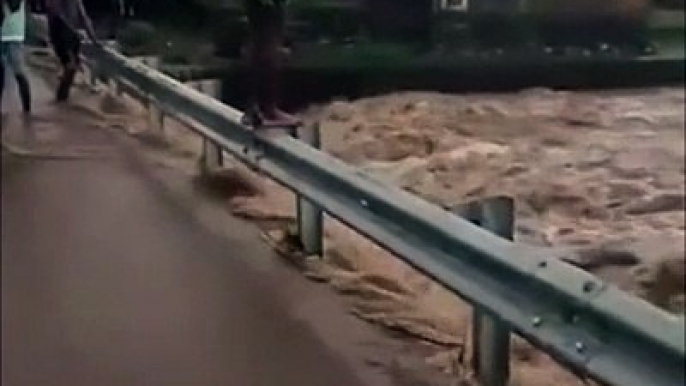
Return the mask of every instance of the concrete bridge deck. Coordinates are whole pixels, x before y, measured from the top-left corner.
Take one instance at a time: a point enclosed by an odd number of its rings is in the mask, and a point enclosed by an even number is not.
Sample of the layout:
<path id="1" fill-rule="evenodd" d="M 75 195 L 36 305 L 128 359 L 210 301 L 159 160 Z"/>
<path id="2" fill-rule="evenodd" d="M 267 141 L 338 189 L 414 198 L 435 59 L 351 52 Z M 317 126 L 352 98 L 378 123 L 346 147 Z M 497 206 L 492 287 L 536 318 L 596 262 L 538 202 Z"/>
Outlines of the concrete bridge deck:
<path id="1" fill-rule="evenodd" d="M 362 327 L 347 316 L 344 307 L 329 302 L 298 275 L 275 261 L 254 230 L 235 219 L 229 221 L 232 239 L 219 238 L 195 222 L 190 214 L 150 177 L 114 133 L 98 128 L 94 118 L 66 106 L 51 105 L 52 93 L 43 81 L 34 76 L 32 81 L 36 102 L 35 118 L 27 123 L 19 117 L 14 103 L 4 109 L 2 126 L 10 140 L 15 144 L 28 129 L 39 149 L 56 152 L 78 151 L 89 156 L 65 161 L 2 154 L 2 386 L 327 386 L 386 385 L 389 379 L 365 367 L 356 343 L 366 339 Z M 15 99 L 11 89 L 5 100 Z"/>

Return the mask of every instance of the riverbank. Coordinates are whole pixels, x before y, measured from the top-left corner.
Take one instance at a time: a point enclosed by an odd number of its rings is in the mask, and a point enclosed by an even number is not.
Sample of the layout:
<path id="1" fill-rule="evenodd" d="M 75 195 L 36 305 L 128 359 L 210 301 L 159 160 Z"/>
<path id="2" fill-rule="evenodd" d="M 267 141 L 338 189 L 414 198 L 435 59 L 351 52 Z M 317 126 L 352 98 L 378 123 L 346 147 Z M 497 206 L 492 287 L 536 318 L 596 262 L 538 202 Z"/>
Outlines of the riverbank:
<path id="1" fill-rule="evenodd" d="M 360 98 L 394 91 L 425 90 L 452 92 L 509 91 L 532 87 L 575 89 L 620 88 L 679 85 L 684 83 L 685 63 L 683 25 L 676 16 L 684 13 L 658 12 L 649 26 L 646 38 L 650 43 L 646 52 L 596 41 L 594 46 L 574 46 L 550 47 L 533 42 L 500 47 L 484 47 L 459 39 L 448 46 L 439 44 L 429 49 L 396 42 L 373 41 L 361 35 L 339 40 L 305 38 L 293 40 L 284 71 L 284 101 L 295 110 L 313 103 L 325 102 L 335 97 Z M 182 80 L 201 79 L 222 79 L 225 84 L 222 100 L 234 106 L 243 106 L 246 99 L 246 64 L 241 58 L 241 47 L 247 36 L 245 22 L 240 11 L 227 11 L 230 18 L 222 28 L 213 27 L 212 18 L 201 28 L 193 29 L 161 23 L 149 24 L 135 22 L 122 32 L 120 39 L 125 53 L 132 55 L 156 55 L 161 57 L 164 71 Z"/>

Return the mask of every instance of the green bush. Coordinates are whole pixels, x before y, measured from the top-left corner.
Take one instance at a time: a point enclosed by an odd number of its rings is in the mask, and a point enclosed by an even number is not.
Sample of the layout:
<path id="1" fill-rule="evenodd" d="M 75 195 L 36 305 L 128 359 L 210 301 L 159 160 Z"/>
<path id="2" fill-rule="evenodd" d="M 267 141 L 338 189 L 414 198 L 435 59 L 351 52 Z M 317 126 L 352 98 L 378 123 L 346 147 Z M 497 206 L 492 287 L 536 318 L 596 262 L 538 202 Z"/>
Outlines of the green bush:
<path id="1" fill-rule="evenodd" d="M 415 53 L 410 47 L 398 44 L 386 43 L 361 42 L 356 44 L 348 46 L 335 45 L 315 47 L 308 48 L 306 53 L 298 58 L 298 61 L 307 66 L 319 67 L 320 66 L 329 66 L 335 63 L 337 66 L 352 67 L 364 66 L 375 67 L 401 67 L 413 61 L 416 57 Z"/>
<path id="2" fill-rule="evenodd" d="M 291 20 L 306 24 L 307 37 L 323 37 L 335 40 L 341 40 L 358 34 L 361 29 L 361 10 L 353 6 L 344 6 L 328 0 L 294 0 L 290 7 Z"/>
<path id="3" fill-rule="evenodd" d="M 156 31 L 155 27 L 150 23 L 139 21 L 133 21 L 126 24 L 118 33 L 118 40 L 124 52 L 130 55 L 146 54 L 155 49 Z"/>

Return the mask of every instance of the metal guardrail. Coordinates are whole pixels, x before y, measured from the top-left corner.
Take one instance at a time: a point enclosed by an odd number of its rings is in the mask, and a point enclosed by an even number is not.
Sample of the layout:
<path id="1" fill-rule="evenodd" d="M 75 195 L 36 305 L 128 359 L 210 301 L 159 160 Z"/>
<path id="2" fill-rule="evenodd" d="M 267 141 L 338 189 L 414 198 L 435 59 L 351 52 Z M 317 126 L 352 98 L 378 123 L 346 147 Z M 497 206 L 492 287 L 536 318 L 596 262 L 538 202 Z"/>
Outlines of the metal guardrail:
<path id="1" fill-rule="evenodd" d="M 477 371 L 485 386 L 504 386 L 508 378 L 509 332 L 518 334 L 578 374 L 611 386 L 680 386 L 684 384 L 684 367 L 686 356 L 684 319 L 660 310 L 579 269 L 561 261 L 559 252 L 528 247 L 509 241 L 512 211 L 497 203 L 482 206 L 475 217 L 464 211 L 465 219 L 391 185 L 383 183 L 295 138 L 254 133 L 240 123 L 242 113 L 109 48 L 88 47 L 85 54 L 98 76 L 111 79 L 119 91 L 132 95 L 151 108 L 155 128 L 161 129 L 164 115 L 188 124 L 214 146 L 214 157 L 224 151 L 290 189 L 298 195 L 299 235 L 308 254 L 320 254 L 322 213 L 326 213 L 346 224 L 441 284 L 473 305 L 476 311 L 478 346 Z M 311 144 L 317 144 L 316 131 L 308 133 Z M 487 229 L 482 228 L 467 220 L 477 221 Z"/>

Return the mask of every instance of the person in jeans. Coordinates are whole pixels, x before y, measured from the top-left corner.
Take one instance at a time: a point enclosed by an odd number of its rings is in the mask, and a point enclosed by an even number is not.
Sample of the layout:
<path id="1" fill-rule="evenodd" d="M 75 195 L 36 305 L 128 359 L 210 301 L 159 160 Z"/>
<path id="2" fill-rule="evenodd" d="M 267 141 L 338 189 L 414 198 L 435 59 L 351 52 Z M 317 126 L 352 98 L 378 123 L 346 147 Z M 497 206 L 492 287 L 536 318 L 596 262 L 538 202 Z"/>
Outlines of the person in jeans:
<path id="1" fill-rule="evenodd" d="M 250 62 L 251 105 L 248 114 L 254 126 L 294 126 L 300 122 L 296 118 L 284 112 L 278 108 L 279 74 L 285 25 L 285 11 L 287 0 L 245 0 L 245 6 L 250 28 L 251 37 Z"/>
<path id="2" fill-rule="evenodd" d="M 78 27 L 82 25 L 93 44 L 99 44 L 90 18 L 86 11 L 82 0 L 47 0 L 46 3 L 50 40 L 56 55 L 62 65 L 63 71 L 56 93 L 56 101 L 61 102 L 67 100 L 77 71 L 80 66 L 80 59 L 81 37 Z"/>
<path id="3" fill-rule="evenodd" d="M 2 104 L 2 96 L 4 92 L 6 69 L 10 69 L 15 77 L 21 101 L 23 112 L 27 114 L 31 113 L 31 92 L 25 65 L 24 54 L 24 44 L 26 33 L 26 7 L 25 0 L 0 0 L 2 3 L 2 18 L 0 48 L 0 107 Z"/>

